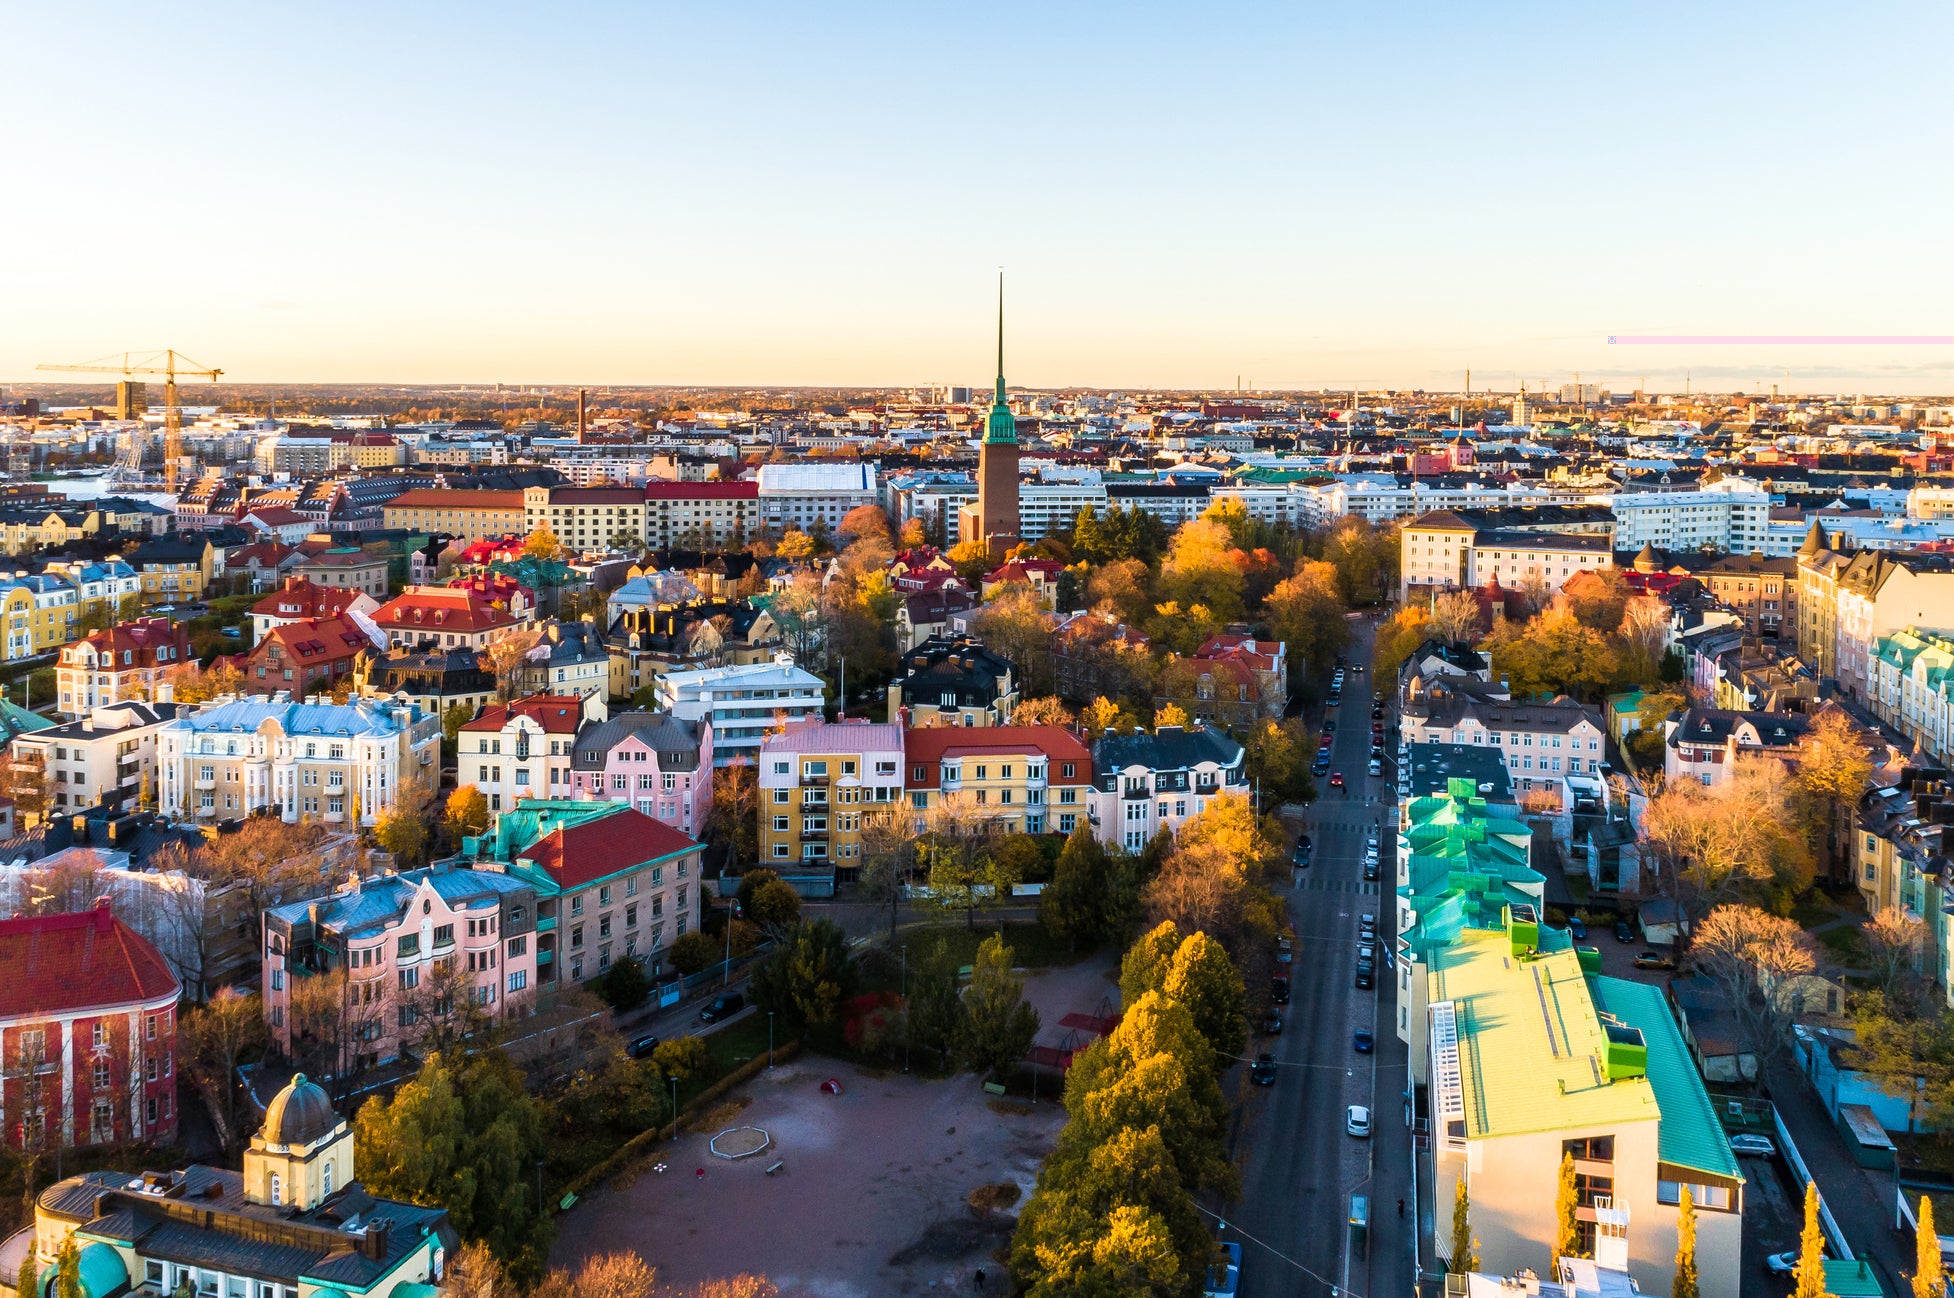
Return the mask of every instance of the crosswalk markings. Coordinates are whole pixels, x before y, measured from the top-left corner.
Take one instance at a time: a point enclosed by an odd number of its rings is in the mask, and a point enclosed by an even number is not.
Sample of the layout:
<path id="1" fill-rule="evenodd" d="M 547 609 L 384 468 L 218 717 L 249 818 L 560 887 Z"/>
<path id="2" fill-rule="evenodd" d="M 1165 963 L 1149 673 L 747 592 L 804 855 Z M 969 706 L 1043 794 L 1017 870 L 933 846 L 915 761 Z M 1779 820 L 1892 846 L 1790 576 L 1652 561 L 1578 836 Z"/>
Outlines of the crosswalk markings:
<path id="1" fill-rule="evenodd" d="M 1302 891 L 1341 893 L 1372 896 L 1380 895 L 1378 881 L 1336 880 L 1317 877 L 1305 877 L 1294 885 L 1295 890 Z"/>

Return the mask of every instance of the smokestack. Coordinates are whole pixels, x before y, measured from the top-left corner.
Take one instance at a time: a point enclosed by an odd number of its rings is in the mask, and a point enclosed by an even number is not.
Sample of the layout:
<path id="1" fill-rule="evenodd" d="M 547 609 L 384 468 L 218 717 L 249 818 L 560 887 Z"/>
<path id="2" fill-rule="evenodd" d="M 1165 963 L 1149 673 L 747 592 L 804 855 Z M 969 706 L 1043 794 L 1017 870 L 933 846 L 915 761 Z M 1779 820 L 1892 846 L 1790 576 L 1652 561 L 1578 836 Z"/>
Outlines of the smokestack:
<path id="1" fill-rule="evenodd" d="M 584 442 L 587 428 L 586 393 L 585 389 L 579 389 L 577 405 L 577 441 L 580 445 Z"/>

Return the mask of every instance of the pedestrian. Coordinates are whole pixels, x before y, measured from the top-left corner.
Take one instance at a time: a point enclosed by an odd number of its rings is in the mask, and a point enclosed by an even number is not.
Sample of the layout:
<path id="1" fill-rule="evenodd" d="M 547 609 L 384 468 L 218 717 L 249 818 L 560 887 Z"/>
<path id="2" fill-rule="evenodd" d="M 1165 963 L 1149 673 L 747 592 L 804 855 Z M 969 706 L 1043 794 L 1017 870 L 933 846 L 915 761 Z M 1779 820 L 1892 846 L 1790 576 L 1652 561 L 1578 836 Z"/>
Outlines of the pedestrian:
<path id="1" fill-rule="evenodd" d="M 985 1289 L 986 1273 L 984 1269 L 980 1267 L 974 1271 L 974 1288 L 980 1293 Z"/>
<path id="2" fill-rule="evenodd" d="M 1401 1220 L 1404 1216 L 1405 1203 L 1403 1198 L 1397 1199 L 1397 1214 Z"/>

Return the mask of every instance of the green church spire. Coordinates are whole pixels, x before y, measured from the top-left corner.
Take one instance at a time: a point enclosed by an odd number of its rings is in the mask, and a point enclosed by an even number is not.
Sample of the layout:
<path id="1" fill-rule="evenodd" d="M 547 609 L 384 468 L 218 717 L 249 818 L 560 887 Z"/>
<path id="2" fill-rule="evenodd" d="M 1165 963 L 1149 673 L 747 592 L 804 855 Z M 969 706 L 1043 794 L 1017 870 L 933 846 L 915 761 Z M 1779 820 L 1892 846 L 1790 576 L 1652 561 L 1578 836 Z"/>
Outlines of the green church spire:
<path id="1" fill-rule="evenodd" d="M 1016 445 L 1017 439 L 1014 418 L 1007 404 L 1003 360 L 1003 275 L 1000 270 L 999 281 L 998 339 L 997 375 L 993 405 L 987 416 L 984 443 Z"/>

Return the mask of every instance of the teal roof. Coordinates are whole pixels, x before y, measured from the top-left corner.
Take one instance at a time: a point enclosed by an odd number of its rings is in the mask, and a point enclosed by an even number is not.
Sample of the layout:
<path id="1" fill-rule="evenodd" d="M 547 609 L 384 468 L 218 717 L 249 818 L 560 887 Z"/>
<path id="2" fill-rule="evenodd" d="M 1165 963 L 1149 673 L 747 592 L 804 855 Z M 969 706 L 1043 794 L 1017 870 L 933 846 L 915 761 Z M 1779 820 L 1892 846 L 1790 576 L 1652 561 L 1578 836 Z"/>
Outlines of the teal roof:
<path id="1" fill-rule="evenodd" d="M 486 842 L 492 842 L 494 859 L 513 861 L 518 854 L 554 830 L 578 825 L 626 810 L 627 804 L 607 801 L 569 802 L 544 799 L 519 799 L 511 808 L 500 813 Z"/>
<path id="2" fill-rule="evenodd" d="M 1467 930 L 1501 928 L 1505 907 L 1515 904 L 1543 905 L 1545 879 L 1530 866 L 1532 834 L 1513 806 L 1487 804 L 1470 781 L 1453 781 L 1446 794 L 1414 798 L 1405 812 L 1409 823 L 1399 836 L 1407 882 L 1397 889 L 1417 918 L 1407 940 L 1421 957 L 1456 940 Z M 1540 945 L 1543 950 L 1557 950 L 1569 944 L 1565 932 L 1543 928 Z"/>
<path id="3" fill-rule="evenodd" d="M 51 728 L 60 723 L 55 720 L 40 715 L 5 699 L 0 699 L 0 730 L 4 730 L 7 740 L 24 733 L 30 733 Z"/>
<path id="4" fill-rule="evenodd" d="M 1824 1293 L 1835 1298 L 1883 1298 L 1884 1290 L 1868 1261 L 1862 1258 L 1851 1261 L 1825 1260 L 1823 1266 L 1825 1280 Z"/>
<path id="5" fill-rule="evenodd" d="M 1003 360 L 1003 278 L 1000 272 L 999 287 L 998 337 L 997 343 L 998 367 L 993 405 L 987 415 L 983 440 L 986 444 L 1016 444 L 1017 436 L 1014 417 L 1007 404 Z"/>
<path id="6" fill-rule="evenodd" d="M 1661 1112 L 1658 1133 L 1658 1158 L 1665 1162 L 1740 1181 L 1744 1179 L 1699 1074 L 1658 987 L 1602 975 L 1590 979 L 1597 1007 L 1641 1032 L 1648 1051 L 1648 1077 Z"/>
<path id="7" fill-rule="evenodd" d="M 89 1298 L 105 1298 L 129 1286 L 129 1278 L 126 1267 L 119 1253 L 111 1245 L 100 1242 L 91 1242 L 82 1247 L 79 1252 L 78 1267 L 83 1292 Z M 51 1277 L 57 1273 L 56 1267 L 48 1266 L 45 1273 Z"/>

